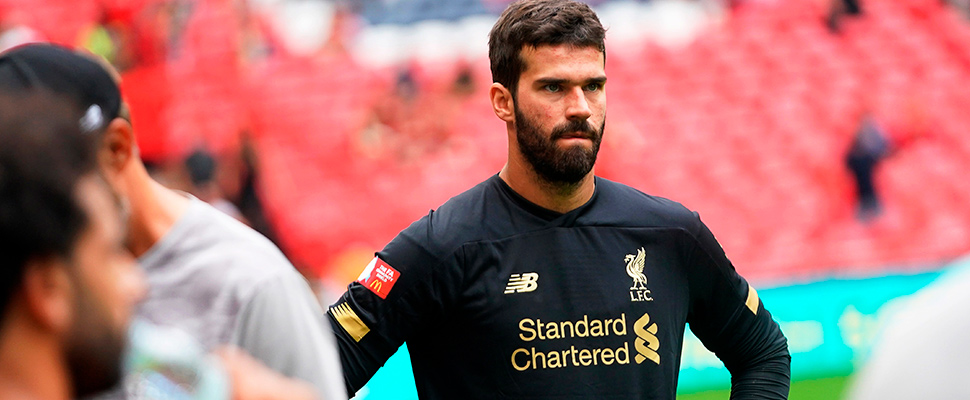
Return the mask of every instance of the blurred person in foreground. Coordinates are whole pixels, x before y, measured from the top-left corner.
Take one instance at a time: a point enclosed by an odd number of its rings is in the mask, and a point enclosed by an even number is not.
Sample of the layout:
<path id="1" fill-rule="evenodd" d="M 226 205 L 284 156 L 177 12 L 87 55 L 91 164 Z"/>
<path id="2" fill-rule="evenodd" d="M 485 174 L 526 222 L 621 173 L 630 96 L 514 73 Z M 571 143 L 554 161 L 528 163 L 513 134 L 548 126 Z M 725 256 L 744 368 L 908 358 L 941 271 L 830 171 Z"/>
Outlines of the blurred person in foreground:
<path id="1" fill-rule="evenodd" d="M 2 322 L 0 333 L 0 398 L 67 398 L 86 395 L 109 388 L 120 379 L 120 367 L 126 329 L 136 303 L 145 293 L 144 277 L 123 245 L 124 231 L 120 207 L 96 172 L 93 151 L 78 151 L 88 143 L 82 137 L 68 102 L 52 103 L 40 96 L 22 97 L 14 101 L 5 94 L 0 97 L 0 244 L 0 255 L 3 259 L 0 298 Z M 11 112 L 19 108 L 31 108 L 44 111 L 29 113 L 44 118 L 26 118 Z"/>
<path id="2" fill-rule="evenodd" d="M 902 309 L 895 313 L 881 329 L 865 365 L 854 375 L 847 400 L 970 399 L 970 387 L 966 380 L 970 373 L 970 363 L 966 362 L 970 354 L 970 343 L 965 339 L 970 328 L 970 258 L 964 257 L 960 266 L 945 272 L 937 280 L 908 299 Z"/>
<path id="3" fill-rule="evenodd" d="M 322 399 L 345 399 L 333 336 L 320 317 L 322 310 L 306 282 L 273 244 L 254 231 L 196 198 L 168 189 L 151 179 L 138 155 L 133 126 L 129 120 L 113 71 L 93 59 L 65 48 L 47 44 L 29 44 L 0 54 L 0 87 L 43 88 L 90 106 L 84 115 L 104 125 L 97 135 L 97 161 L 100 172 L 128 209 L 126 247 L 137 257 L 151 288 L 135 314 L 154 324 L 182 330 L 199 342 L 206 352 L 225 344 L 237 346 L 276 371 L 311 383 Z"/>
<path id="4" fill-rule="evenodd" d="M 42 91 L 12 92 L 0 90 L 0 191 L 0 310 L 0 399 L 67 399 L 95 394 L 119 384 L 122 374 L 122 356 L 127 342 L 126 333 L 136 305 L 146 292 L 145 277 L 124 245 L 125 223 L 121 204 L 97 171 L 92 132 L 79 127 L 89 121 L 76 112 L 77 106 L 63 98 Z M 240 352 L 225 347 L 219 350 L 235 399 L 313 399 L 313 392 L 309 385 L 286 379 Z"/>
<path id="5" fill-rule="evenodd" d="M 790 386 L 790 358 L 785 337 L 750 285 L 737 272 L 697 214 L 676 203 L 594 175 L 594 163 L 604 131 L 606 111 L 605 33 L 595 13 L 586 5 L 566 0 L 525 0 L 509 5 L 490 32 L 489 55 L 494 83 L 489 92 L 494 113 L 507 124 L 508 160 L 500 172 L 412 224 L 382 249 L 328 312 L 338 340 L 349 392 L 357 391 L 402 344 L 407 342 L 419 396 L 426 399 L 675 399 L 685 325 L 726 364 L 732 375 L 732 399 L 785 399 Z"/>

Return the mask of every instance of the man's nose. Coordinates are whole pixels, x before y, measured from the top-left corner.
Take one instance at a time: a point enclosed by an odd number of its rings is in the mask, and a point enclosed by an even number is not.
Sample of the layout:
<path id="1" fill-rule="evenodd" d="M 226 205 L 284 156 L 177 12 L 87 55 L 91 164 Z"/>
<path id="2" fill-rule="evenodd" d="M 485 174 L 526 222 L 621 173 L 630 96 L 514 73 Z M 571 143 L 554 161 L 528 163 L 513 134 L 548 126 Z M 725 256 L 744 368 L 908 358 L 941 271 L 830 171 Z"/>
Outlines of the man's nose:
<path id="1" fill-rule="evenodd" d="M 586 120 L 591 116 L 591 112 L 585 91 L 580 87 L 575 87 L 566 95 L 566 117 L 571 120 Z"/>

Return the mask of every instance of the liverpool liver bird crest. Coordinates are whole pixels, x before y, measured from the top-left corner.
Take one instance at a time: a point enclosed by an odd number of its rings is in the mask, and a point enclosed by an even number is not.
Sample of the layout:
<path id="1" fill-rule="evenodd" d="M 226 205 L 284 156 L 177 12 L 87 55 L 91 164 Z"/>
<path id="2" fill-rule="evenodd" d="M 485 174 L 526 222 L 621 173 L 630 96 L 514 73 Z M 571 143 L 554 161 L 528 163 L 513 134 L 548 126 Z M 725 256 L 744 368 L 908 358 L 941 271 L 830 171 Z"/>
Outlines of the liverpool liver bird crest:
<path id="1" fill-rule="evenodd" d="M 638 289 L 637 285 L 639 284 L 639 289 L 645 290 L 646 288 L 647 278 L 643 273 L 645 261 L 645 250 L 642 246 L 637 252 L 636 256 L 631 254 L 627 254 L 624 259 L 627 264 L 626 269 L 627 274 L 633 279 L 633 286 L 629 289 L 634 290 Z"/>

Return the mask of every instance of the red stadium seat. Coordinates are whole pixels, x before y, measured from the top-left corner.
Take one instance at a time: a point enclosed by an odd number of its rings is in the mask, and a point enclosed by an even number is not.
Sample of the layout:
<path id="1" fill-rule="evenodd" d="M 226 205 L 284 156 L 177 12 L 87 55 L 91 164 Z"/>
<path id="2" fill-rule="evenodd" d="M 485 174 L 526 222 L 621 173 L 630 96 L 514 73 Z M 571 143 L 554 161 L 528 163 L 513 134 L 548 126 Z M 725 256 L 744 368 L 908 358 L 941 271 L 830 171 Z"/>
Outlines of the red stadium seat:
<path id="1" fill-rule="evenodd" d="M 863 2 L 864 15 L 845 18 L 839 33 L 830 32 L 824 24 L 828 1 L 798 0 L 783 2 L 742 2 L 724 21 L 683 48 L 666 48 L 648 41 L 608 55 L 610 118 L 597 172 L 653 194 L 669 197 L 701 212 L 741 272 L 752 279 L 797 278 L 899 265 L 926 264 L 970 251 L 970 185 L 963 183 L 970 166 L 970 90 L 970 24 L 937 0 L 875 0 Z M 339 256 L 351 249 L 380 247 L 400 229 L 460 191 L 500 170 L 507 154 L 505 124 L 493 115 L 486 95 L 490 81 L 487 60 L 409 63 L 419 92 L 413 103 L 400 105 L 391 96 L 398 68 L 361 65 L 350 55 L 337 49 L 315 57 L 294 57 L 270 43 L 274 56 L 250 66 L 239 62 L 240 22 L 227 0 L 201 1 L 187 22 L 177 50 L 164 64 L 128 70 L 123 81 L 145 158 L 163 159 L 202 143 L 227 152 L 237 148 L 244 128 L 252 134 L 261 167 L 260 193 L 285 250 L 308 272 L 324 275 Z M 876 172 L 885 210 L 879 218 L 864 224 L 855 218 L 853 185 L 843 161 L 862 113 L 872 112 L 901 146 Z M 76 44 L 77 35 L 98 19 L 95 1 L 44 0 L 32 3 L 36 28 L 56 42 Z M 473 75 L 472 94 L 459 94 L 452 90 L 457 71 L 470 65 Z"/>

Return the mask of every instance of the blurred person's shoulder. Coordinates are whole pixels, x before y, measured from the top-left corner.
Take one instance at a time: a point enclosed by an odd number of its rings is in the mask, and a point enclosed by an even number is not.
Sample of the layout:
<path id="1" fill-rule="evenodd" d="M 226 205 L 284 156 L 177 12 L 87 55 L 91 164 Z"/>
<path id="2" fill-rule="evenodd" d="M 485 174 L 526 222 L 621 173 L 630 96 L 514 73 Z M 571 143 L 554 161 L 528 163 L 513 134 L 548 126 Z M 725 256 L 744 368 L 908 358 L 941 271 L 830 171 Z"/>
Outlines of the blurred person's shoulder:
<path id="1" fill-rule="evenodd" d="M 207 238 L 210 242 L 210 256 L 224 262 L 227 267 L 235 269 L 252 279 L 266 279 L 284 273 L 292 272 L 294 267 L 278 247 L 267 238 L 255 230 L 230 215 L 207 203 L 193 198 L 193 202 L 202 212 L 202 222 L 207 224 L 199 227 L 208 230 Z"/>
<path id="2" fill-rule="evenodd" d="M 262 283 L 279 277 L 297 273 L 295 269 L 277 246 L 260 233 L 204 202 L 193 197 L 188 209 L 167 234 L 147 253 L 140 260 L 150 275 L 156 274 L 193 276 L 198 284 L 208 284 L 221 287 L 243 285 L 254 289 Z"/>

